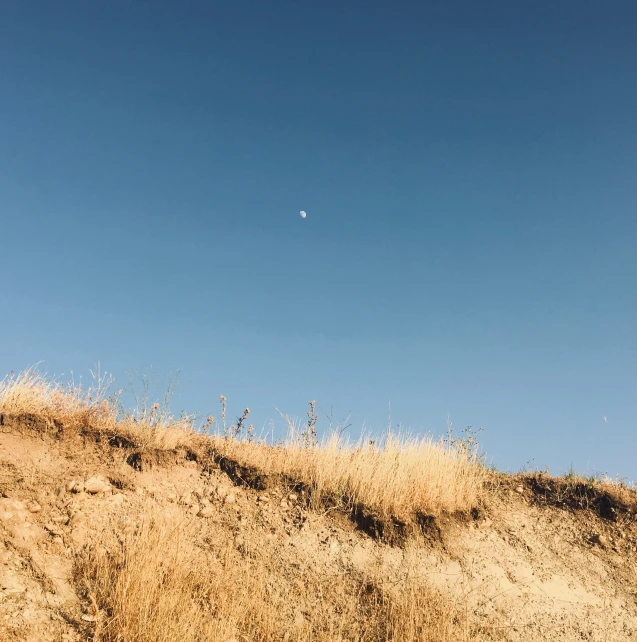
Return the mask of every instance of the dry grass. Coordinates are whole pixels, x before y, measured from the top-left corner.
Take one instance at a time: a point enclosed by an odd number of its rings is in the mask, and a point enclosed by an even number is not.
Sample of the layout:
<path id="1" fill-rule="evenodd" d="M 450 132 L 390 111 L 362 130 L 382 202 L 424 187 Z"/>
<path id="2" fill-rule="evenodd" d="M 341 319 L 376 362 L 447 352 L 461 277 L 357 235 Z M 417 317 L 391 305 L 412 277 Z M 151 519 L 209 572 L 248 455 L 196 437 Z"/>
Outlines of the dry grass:
<path id="1" fill-rule="evenodd" d="M 214 438 L 215 448 L 225 457 L 268 474 L 281 474 L 303 483 L 311 488 L 313 498 L 319 502 L 328 497 L 352 505 L 364 505 L 384 516 L 392 515 L 405 520 L 416 514 L 437 515 L 443 512 L 468 511 L 481 501 L 486 471 L 463 452 L 427 438 L 420 439 L 389 436 L 381 447 L 363 440 L 351 445 L 335 434 L 323 441 L 309 447 L 296 440 L 291 440 L 281 446 L 272 446 Z"/>
<path id="2" fill-rule="evenodd" d="M 0 415 L 13 416 L 32 416 L 48 428 L 68 434 L 79 433 L 94 433 L 125 437 L 131 443 L 140 448 L 172 449 L 191 444 L 198 436 L 189 420 L 176 420 L 164 414 L 153 413 L 153 407 L 148 413 L 135 410 L 125 411 L 117 410 L 117 397 L 106 398 L 108 384 L 98 377 L 94 386 L 84 389 L 80 386 L 48 380 L 35 369 L 29 369 L 16 375 L 7 375 L 0 383 Z"/>
<path id="3" fill-rule="evenodd" d="M 330 641 L 458 641 L 470 639 L 464 611 L 440 596 L 423 581 L 405 575 L 388 584 L 373 574 L 338 573 L 328 576 L 312 568 L 293 568 L 285 562 L 276 543 L 254 539 L 237 551 L 226 535 L 199 545 L 187 526 L 165 515 L 146 519 L 137 534 L 119 543 L 111 541 L 93 548 L 80 562 L 78 574 L 94 604 L 98 622 L 94 639 L 103 642 L 171 642 L 176 639 L 182 642 L 245 640 L 266 642 L 284 640 Z"/>
<path id="4" fill-rule="evenodd" d="M 107 426 L 113 423 L 109 406 L 98 390 L 85 391 L 78 387 L 46 380 L 36 369 L 29 369 L 16 375 L 7 375 L 0 383 L 0 414 L 17 416 L 28 415 L 38 418 L 50 426 L 60 425 L 69 430 L 98 425 Z"/>
<path id="5" fill-rule="evenodd" d="M 293 428 L 286 443 L 275 446 L 253 441 L 251 433 L 238 437 L 206 436 L 196 430 L 190 418 L 174 419 L 164 411 L 158 412 L 158 404 L 144 405 L 142 409 L 121 410 L 116 397 L 107 398 L 107 382 L 97 376 L 93 387 L 87 388 L 48 380 L 33 368 L 18 374 L 7 376 L 0 384 L 0 416 L 34 416 L 41 427 L 66 434 L 80 433 L 123 437 L 127 442 L 141 449 L 171 449 L 186 447 L 201 453 L 213 451 L 218 455 L 255 469 L 264 475 L 283 475 L 308 487 L 317 506 L 326 500 L 350 507 L 354 505 L 367 507 L 383 518 L 391 516 L 407 520 L 418 514 L 435 515 L 442 513 L 466 512 L 485 500 L 485 486 L 493 484 L 493 474 L 484 468 L 461 440 L 443 442 L 389 435 L 381 445 L 363 439 L 352 445 L 335 433 L 318 442 L 313 431 L 303 435 Z M 555 478 L 545 496 L 561 501 L 562 497 L 592 489 L 597 493 L 606 493 L 623 505 L 635 505 L 636 490 L 608 479 L 581 480 L 572 474 L 563 478 Z"/>
<path id="6" fill-rule="evenodd" d="M 164 413 L 146 412 L 115 410 L 116 404 L 106 398 L 106 385 L 98 378 L 95 387 L 87 389 L 48 381 L 35 370 L 28 370 L 18 375 L 7 377 L 0 384 L 0 415 L 32 415 L 63 431 L 118 435 L 140 448 L 174 449 L 182 445 L 199 451 L 210 445 L 223 456 L 259 470 L 264 474 L 282 474 L 310 487 L 314 501 L 329 500 L 368 507 L 381 515 L 408 519 L 418 513 L 434 515 L 444 512 L 466 511 L 477 505 L 481 498 L 485 472 L 464 450 L 427 439 L 413 439 L 389 436 L 381 446 L 363 442 L 349 444 L 334 434 L 322 442 L 306 441 L 294 435 L 282 446 L 271 446 L 248 439 L 207 437 L 195 431 L 191 420 L 173 420 Z"/>
<path id="7" fill-rule="evenodd" d="M 407 549 L 402 569 L 320 564 L 312 549 L 311 564 L 298 557 L 285 542 L 267 537 L 262 529 L 246 529 L 239 544 L 227 522 L 188 517 L 172 504 L 144 506 L 136 532 L 125 535 L 104 530 L 101 541 L 92 543 L 77 560 L 76 578 L 92 605 L 96 620 L 93 638 L 96 642 L 302 641 L 403 642 L 414 640 L 444 642 L 484 639 L 488 631 L 475 629 L 466 597 L 454 598 L 437 592 L 424 577 L 416 577 Z M 506 477 L 489 473 L 463 444 L 390 436 L 380 445 L 364 439 L 352 445 L 335 434 L 319 442 L 313 431 L 313 406 L 306 435 L 300 439 L 294 432 L 286 443 L 274 446 L 252 441 L 250 431 L 240 440 L 233 429 L 225 436 L 206 436 L 195 430 L 191 420 L 174 420 L 151 404 L 145 412 L 119 410 L 100 382 L 92 390 L 48 381 L 33 369 L 0 381 L 0 426 L 9 417 L 32 417 L 38 421 L 14 423 L 63 434 L 121 436 L 137 448 L 173 449 L 184 445 L 199 454 L 225 458 L 264 475 L 281 476 L 310 488 L 312 500 L 322 505 L 327 501 L 367 507 L 383 517 L 413 518 L 418 512 L 429 515 L 468 510 L 482 502 L 486 479 Z M 627 503 L 636 493 L 614 483 L 574 478 L 558 479 L 535 475 L 522 479 L 548 502 L 583 508 L 593 505 L 613 519 L 620 504 L 607 501 L 606 493 Z M 519 483 L 518 478 L 508 477 L 507 484 Z M 492 630 L 489 639 L 505 634 Z"/>

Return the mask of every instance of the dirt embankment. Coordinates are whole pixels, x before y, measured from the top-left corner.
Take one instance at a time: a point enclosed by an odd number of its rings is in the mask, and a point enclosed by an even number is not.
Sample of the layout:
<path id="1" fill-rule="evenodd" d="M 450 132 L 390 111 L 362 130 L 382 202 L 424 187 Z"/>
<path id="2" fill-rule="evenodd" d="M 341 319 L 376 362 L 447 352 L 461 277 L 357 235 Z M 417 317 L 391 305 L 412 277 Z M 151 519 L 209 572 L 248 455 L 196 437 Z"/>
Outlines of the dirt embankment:
<path id="1" fill-rule="evenodd" d="M 309 488 L 282 476 L 264 476 L 233 461 L 212 456 L 204 460 L 191 450 L 143 450 L 126 441 L 75 434 L 68 438 L 54 427 L 40 425 L 37 419 L 4 417 L 0 429 L 0 640 L 179 639 L 180 610 L 203 623 L 181 639 L 248 640 L 516 640 L 528 642 L 550 640 L 637 641 L 637 529 L 632 491 L 612 493 L 589 484 L 542 476 L 495 476 L 485 504 L 467 515 L 420 516 L 413 524 L 380 518 L 364 506 L 312 505 Z M 148 630 L 163 616 L 173 629 L 137 636 L 135 626 Z M 139 625 L 142 611 L 130 611 L 136 599 L 153 617 Z M 153 557 L 138 547 L 141 541 L 154 542 L 157 552 Z M 214 587 L 203 584 L 199 567 L 216 578 Z M 185 605 L 180 592 L 187 585 L 191 600 Z M 136 577 L 143 586 L 131 594 Z M 171 603 L 171 591 L 181 599 Z M 429 599 L 417 601 L 424 590 Z"/>

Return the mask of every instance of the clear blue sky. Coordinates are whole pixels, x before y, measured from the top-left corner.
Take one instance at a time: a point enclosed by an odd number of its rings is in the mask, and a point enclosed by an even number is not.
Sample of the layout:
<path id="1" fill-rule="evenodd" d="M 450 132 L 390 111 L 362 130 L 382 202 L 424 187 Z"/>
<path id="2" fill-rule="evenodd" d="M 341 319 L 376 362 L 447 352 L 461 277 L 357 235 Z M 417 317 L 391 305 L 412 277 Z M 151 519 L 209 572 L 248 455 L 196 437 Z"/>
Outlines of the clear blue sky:
<path id="1" fill-rule="evenodd" d="M 391 398 L 393 420 L 414 432 L 442 434 L 448 412 L 455 428 L 483 426 L 482 445 L 498 468 L 516 470 L 528 463 L 563 474 L 569 467 L 637 479 L 637 82 L 637 5 L 633 2 L 292 2 L 8 1 L 0 9 L 0 364 L 6 372 L 41 361 L 49 375 L 85 374 L 98 361 L 125 386 L 128 371 L 153 368 L 163 376 L 182 371 L 174 408 L 218 415 L 218 394 L 226 394 L 235 417 L 248 404 L 258 430 L 280 410 L 303 416 L 309 399 L 340 417 L 352 410 L 352 436 L 363 427 L 382 432 Z"/>

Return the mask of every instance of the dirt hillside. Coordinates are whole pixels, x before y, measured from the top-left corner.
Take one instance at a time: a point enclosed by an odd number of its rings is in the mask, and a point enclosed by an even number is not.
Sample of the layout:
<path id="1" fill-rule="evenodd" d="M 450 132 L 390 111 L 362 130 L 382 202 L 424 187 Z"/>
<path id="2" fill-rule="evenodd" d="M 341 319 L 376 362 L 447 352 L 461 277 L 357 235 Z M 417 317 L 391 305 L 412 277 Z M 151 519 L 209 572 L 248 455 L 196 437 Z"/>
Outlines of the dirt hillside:
<path id="1" fill-rule="evenodd" d="M 289 477 L 263 473 L 226 457 L 208 456 L 201 449 L 140 447 L 123 437 L 65 431 L 35 415 L 12 416 L 0 414 L 0 639 L 5 640 L 246 640 L 561 640 L 620 641 L 637 640 L 637 529 L 632 491 L 614 492 L 603 486 L 539 475 L 514 476 L 492 475 L 484 500 L 470 511 L 421 516 L 410 530 L 398 520 L 378 519 L 363 507 L 332 504 L 312 505 L 309 488 Z"/>

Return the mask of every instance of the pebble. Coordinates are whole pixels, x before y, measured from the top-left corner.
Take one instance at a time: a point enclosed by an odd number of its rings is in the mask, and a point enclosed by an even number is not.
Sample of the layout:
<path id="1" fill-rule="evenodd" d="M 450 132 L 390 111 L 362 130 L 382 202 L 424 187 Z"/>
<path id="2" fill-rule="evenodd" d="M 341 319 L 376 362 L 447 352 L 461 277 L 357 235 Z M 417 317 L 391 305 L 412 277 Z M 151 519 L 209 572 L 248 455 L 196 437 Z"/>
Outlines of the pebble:
<path id="1" fill-rule="evenodd" d="M 73 514 L 69 522 L 70 526 L 74 526 L 83 522 L 86 521 L 86 517 L 84 513 L 77 511 L 77 512 Z"/>
<path id="2" fill-rule="evenodd" d="M 591 537 L 591 542 L 601 547 L 601 548 L 605 548 L 608 546 L 609 542 L 608 538 L 602 534 L 596 533 Z"/>
<path id="3" fill-rule="evenodd" d="M 198 516 L 204 518 L 208 518 L 212 517 L 215 513 L 214 507 L 210 506 L 205 506 L 198 511 Z"/>
<path id="4" fill-rule="evenodd" d="M 224 501 L 225 504 L 234 504 L 236 500 L 236 497 L 234 493 L 228 493 L 225 498 Z"/>
<path id="5" fill-rule="evenodd" d="M 74 543 L 79 546 L 84 546 L 87 542 L 89 538 L 88 530 L 85 525 L 81 524 L 74 528 L 71 532 L 71 538 Z"/>
<path id="6" fill-rule="evenodd" d="M 44 525 L 44 527 L 51 535 L 57 536 L 61 536 L 62 532 L 55 524 L 51 523 L 48 523 Z"/>
<path id="7" fill-rule="evenodd" d="M 296 501 L 298 497 L 295 493 L 290 493 L 288 496 L 288 500 L 291 502 L 296 502 Z"/>
<path id="8" fill-rule="evenodd" d="M 56 515 L 51 518 L 51 522 L 58 524 L 67 524 L 69 520 L 68 516 L 66 515 Z"/>
<path id="9" fill-rule="evenodd" d="M 41 511 L 42 509 L 41 505 L 36 501 L 32 500 L 27 503 L 27 509 L 32 513 L 37 513 Z"/>
<path id="10" fill-rule="evenodd" d="M 519 485 L 515 487 L 515 492 L 521 494 L 524 492 L 524 487 L 521 485 Z"/>
<path id="11" fill-rule="evenodd" d="M 91 494 L 95 494 L 99 493 L 104 492 L 110 488 L 110 486 L 108 483 L 97 477 L 90 477 L 84 484 L 84 490 Z"/>

